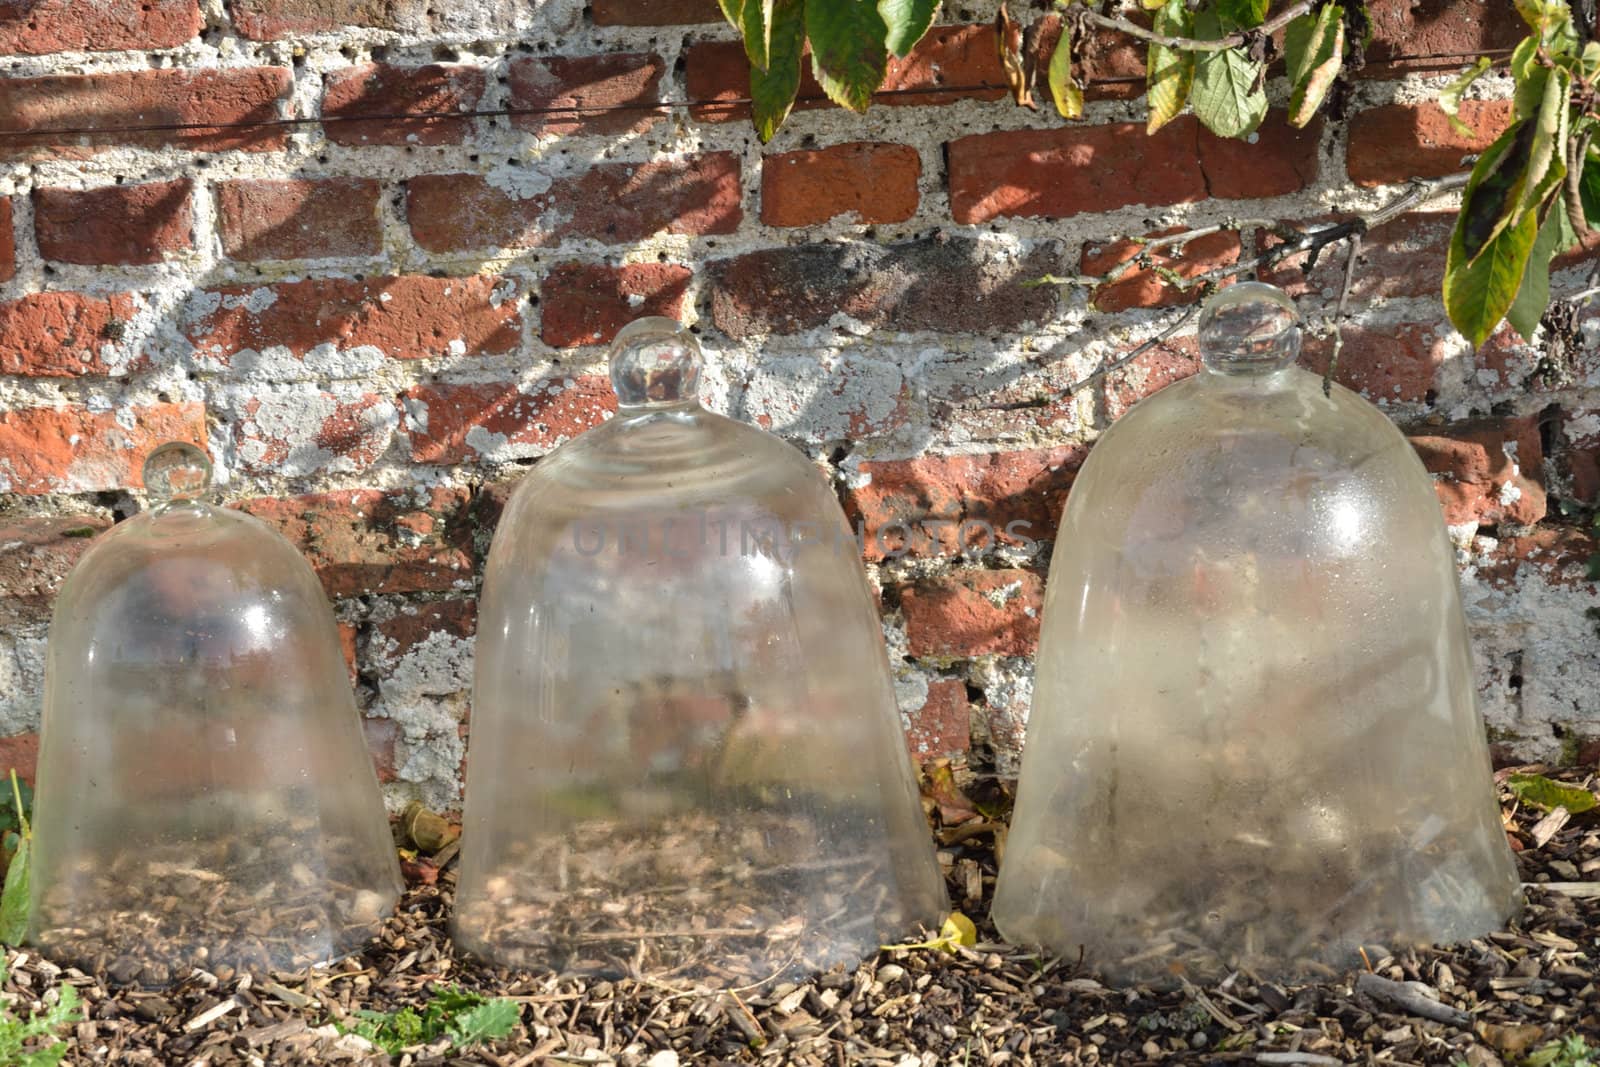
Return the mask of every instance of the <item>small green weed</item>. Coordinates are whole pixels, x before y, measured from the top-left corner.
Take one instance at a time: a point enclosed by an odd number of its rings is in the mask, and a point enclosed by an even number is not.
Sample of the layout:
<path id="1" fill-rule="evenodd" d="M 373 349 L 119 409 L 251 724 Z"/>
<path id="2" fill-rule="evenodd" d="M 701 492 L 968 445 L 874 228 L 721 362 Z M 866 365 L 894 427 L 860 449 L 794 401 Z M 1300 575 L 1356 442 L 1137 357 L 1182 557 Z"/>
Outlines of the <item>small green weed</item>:
<path id="1" fill-rule="evenodd" d="M 27 814 L 33 794 L 17 779 L 16 770 L 10 772 L 11 800 L 4 810 L 4 817 L 9 817 L 11 825 L 4 834 L 4 844 L 8 857 L 3 886 L 0 890 L 0 944 L 19 945 L 26 935 L 29 920 L 31 864 L 31 828 Z"/>
<path id="2" fill-rule="evenodd" d="M 492 999 L 455 987 L 436 987 L 421 1013 L 409 1006 L 388 1013 L 365 1010 L 356 1013 L 359 1022 L 340 1028 L 364 1038 L 393 1056 L 407 1048 L 428 1043 L 447 1035 L 455 1047 L 465 1049 L 484 1041 L 496 1040 L 507 1036 L 518 1021 L 520 1009 L 514 1001 L 502 998 Z"/>
<path id="3" fill-rule="evenodd" d="M 1540 1047 L 1528 1055 L 1522 1062 L 1525 1067 L 1596 1067 L 1600 1062 L 1600 1048 L 1589 1045 L 1584 1037 L 1577 1035 L 1568 1036 Z"/>
<path id="4" fill-rule="evenodd" d="M 0 1067 L 54 1067 L 62 1061 L 68 1047 L 64 1042 L 57 1041 L 43 1046 L 39 1039 L 52 1037 L 58 1028 L 78 1021 L 82 1018 L 77 991 L 70 985 L 62 984 L 55 1004 L 47 1006 L 44 1011 L 19 1019 L 12 1014 L 8 1006 L 0 1006 Z M 6 965 L 0 960 L 0 985 L 5 981 Z"/>

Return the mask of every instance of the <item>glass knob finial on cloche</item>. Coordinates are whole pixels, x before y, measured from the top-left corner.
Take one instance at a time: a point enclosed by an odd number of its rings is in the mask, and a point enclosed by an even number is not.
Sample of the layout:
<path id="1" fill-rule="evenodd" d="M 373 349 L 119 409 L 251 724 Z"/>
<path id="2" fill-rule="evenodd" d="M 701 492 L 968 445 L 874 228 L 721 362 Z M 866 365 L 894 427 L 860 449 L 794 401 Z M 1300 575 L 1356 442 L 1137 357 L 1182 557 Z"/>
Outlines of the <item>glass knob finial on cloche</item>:
<path id="1" fill-rule="evenodd" d="M 609 360 L 610 378 L 620 408 L 659 407 L 698 404 L 698 388 L 703 360 L 702 349 L 693 333 L 676 321 L 665 317 L 648 317 L 634 321 L 620 331 L 611 346 Z"/>
<path id="2" fill-rule="evenodd" d="M 143 464 L 142 479 L 152 504 L 158 506 L 201 498 L 210 490 L 212 479 L 212 464 L 204 451 L 193 444 L 179 441 L 166 443 L 153 450 Z"/>
<path id="3" fill-rule="evenodd" d="M 1293 363 L 1299 354 L 1301 345 L 1300 315 L 1283 290 L 1262 283 L 1247 282 L 1235 285 L 1214 296 L 1203 308 L 1198 329 L 1198 342 L 1204 366 L 1211 371 L 1232 374 L 1255 374 L 1279 370 Z"/>

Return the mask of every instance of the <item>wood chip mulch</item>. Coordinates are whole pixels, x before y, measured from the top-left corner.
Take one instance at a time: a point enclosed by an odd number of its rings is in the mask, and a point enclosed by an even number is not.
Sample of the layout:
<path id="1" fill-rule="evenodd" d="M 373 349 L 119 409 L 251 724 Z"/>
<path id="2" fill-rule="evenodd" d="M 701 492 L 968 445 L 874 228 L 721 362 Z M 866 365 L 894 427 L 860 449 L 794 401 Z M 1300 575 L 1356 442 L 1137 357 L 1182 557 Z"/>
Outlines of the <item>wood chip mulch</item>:
<path id="1" fill-rule="evenodd" d="M 596 1064 L 654 1067 L 701 1063 L 843 1065 L 1178 1063 L 1513 1065 L 1549 1041 L 1578 1034 L 1600 1048 L 1600 853 L 1600 809 L 1553 826 L 1542 811 L 1521 810 L 1502 792 L 1529 901 L 1515 928 L 1460 945 L 1405 952 L 1320 984 L 1281 987 L 1239 973 L 1200 989 L 1107 988 L 1088 967 L 1000 943 L 986 916 L 994 882 L 994 823 L 975 815 L 966 827 L 942 827 L 941 849 L 955 906 L 978 921 L 979 944 L 952 954 L 929 949 L 885 951 L 851 971 L 837 970 L 801 982 L 723 993 L 678 989 L 651 982 L 584 980 L 549 974 L 497 972 L 457 953 L 447 937 L 455 870 L 412 867 L 413 883 L 379 941 L 327 970 L 223 981 L 199 970 L 160 992 L 109 989 L 103 979 L 55 965 L 30 950 L 9 952 L 5 994 L 13 1011 L 27 1011 L 68 981 L 85 1000 L 86 1018 L 67 1034 L 66 1064 L 164 1065 L 323 1064 L 473 1065 Z M 510 1038 L 465 1052 L 442 1041 L 389 1057 L 335 1025 L 356 1010 L 422 1006 L 440 982 L 518 1000 L 522 1019 Z M 1593 772 L 1532 768 L 1594 789 Z"/>

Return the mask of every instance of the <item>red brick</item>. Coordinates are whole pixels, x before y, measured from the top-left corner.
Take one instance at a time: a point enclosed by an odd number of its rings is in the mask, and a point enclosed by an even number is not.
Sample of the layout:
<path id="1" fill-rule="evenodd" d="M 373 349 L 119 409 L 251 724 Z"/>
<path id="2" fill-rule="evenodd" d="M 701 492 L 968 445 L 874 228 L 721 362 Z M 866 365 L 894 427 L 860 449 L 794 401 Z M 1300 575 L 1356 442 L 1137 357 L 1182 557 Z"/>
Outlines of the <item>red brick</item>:
<path id="1" fill-rule="evenodd" d="M 1107 28 L 1095 28 L 1080 44 L 1077 55 L 1076 74 L 1083 86 L 1086 99 L 1138 99 L 1145 94 L 1147 44 L 1131 35 Z M 1046 15 L 1036 21 L 1031 33 L 1032 47 L 1028 54 L 1036 72 L 1033 93 L 1042 107 L 1050 107 L 1049 91 L 1043 76 L 1059 42 L 1061 19 L 1059 15 Z M 1147 29 L 1151 22 L 1150 16 L 1141 10 L 1122 13 Z"/>
<path id="2" fill-rule="evenodd" d="M 649 107 L 661 101 L 661 82 L 666 69 L 664 59 L 654 54 L 606 54 L 589 56 L 524 58 L 513 61 L 509 68 L 509 108 L 574 108 L 571 112 L 512 116 L 513 126 L 538 134 L 556 136 L 642 133 L 667 117 L 665 111 Z"/>
<path id="3" fill-rule="evenodd" d="M 0 491 L 27 494 L 93 492 L 142 486 L 141 469 L 147 453 L 159 444 L 180 439 L 203 446 L 206 439 L 204 404 L 196 403 L 164 403 L 97 413 L 78 407 L 54 408 L 37 407 L 0 410 Z"/>
<path id="4" fill-rule="evenodd" d="M 43 54 L 61 51 L 147 50 L 177 46 L 195 37 L 205 25 L 196 0 L 25 0 L 19 5 L 0 6 L 0 54 Z"/>
<path id="5" fill-rule="evenodd" d="M 378 213 L 380 184 L 376 179 L 332 178 L 315 180 L 239 180 L 220 183 L 217 187 L 218 222 L 224 251 L 230 258 L 244 260 L 308 259 L 376 254 L 383 248 Z"/>
<path id="6" fill-rule="evenodd" d="M 973 134 L 948 143 L 948 177 L 952 216 L 962 224 L 983 223 L 1002 216 L 1064 218 L 1079 214 L 1110 211 L 1134 204 L 1173 204 L 1204 200 L 1207 190 L 1196 147 L 1196 125 L 1191 118 L 1180 118 L 1148 137 L 1141 122 Z"/>
<path id="7" fill-rule="evenodd" d="M 1497 530 L 1496 544 L 1487 557 L 1475 560 L 1478 577 L 1497 589 L 1506 590 L 1513 588 L 1519 577 L 1534 573 L 1540 583 L 1549 587 L 1577 589 L 1592 595 L 1593 585 L 1587 574 L 1589 561 L 1600 548 L 1594 535 L 1584 527 L 1547 523 L 1524 532 L 1511 535 Z"/>
<path id="8" fill-rule="evenodd" d="M 1275 110 L 1269 114 L 1250 141 L 1219 137 L 1204 128 L 1199 129 L 1198 146 L 1201 168 L 1206 177 L 1208 190 L 1212 198 L 1235 199 L 1268 198 L 1297 192 L 1316 182 L 1319 171 L 1318 154 L 1322 123 L 1319 117 L 1301 130 L 1288 124 L 1285 111 Z"/>
<path id="9" fill-rule="evenodd" d="M 1456 132 L 1437 103 L 1420 105 L 1394 104 L 1358 111 L 1349 122 L 1348 170 L 1351 178 L 1362 186 L 1402 182 L 1414 177 L 1432 178 L 1463 170 L 1463 157 L 1483 151 L 1500 135 L 1510 120 L 1512 103 L 1505 100 L 1489 101 L 1464 100 L 1459 110 L 1460 119 L 1474 130 L 1469 137 Z"/>
<path id="10" fill-rule="evenodd" d="M 413 387 L 404 394 L 404 426 L 410 435 L 412 462 L 453 465 L 483 455 L 468 438 L 473 431 L 499 438 L 525 452 L 547 451 L 584 430 L 603 422 L 616 406 L 608 378 L 587 376 L 572 380 L 543 381 L 530 395 L 514 384 L 433 384 Z"/>
<path id="11" fill-rule="evenodd" d="M 35 732 L 21 734 L 0 738 L 0 773 L 5 775 L 8 782 L 11 769 L 15 770 L 18 778 L 32 785 L 35 780 L 39 746 L 39 735 Z"/>
<path id="12" fill-rule="evenodd" d="M 958 680 L 942 680 L 929 683 L 927 697 L 922 707 L 911 715 L 911 723 L 907 738 L 914 759 L 920 762 L 965 753 L 970 747 L 970 707 L 965 683 Z"/>
<path id="13" fill-rule="evenodd" d="M 438 488 L 430 490 L 346 490 L 288 498 L 258 498 L 240 503 L 240 509 L 273 525 L 307 556 L 329 595 L 336 598 L 383 594 L 445 591 L 472 584 L 474 561 L 466 490 Z"/>
<path id="14" fill-rule="evenodd" d="M 1014 545 L 1053 538 L 1069 489 L 1087 451 L 1078 445 L 1057 448 L 948 456 L 926 455 L 912 459 L 862 462 L 858 471 L 866 483 L 849 491 L 843 503 L 850 522 L 864 533 L 866 559 L 880 561 L 890 552 L 920 556 L 954 555 L 965 549 L 991 547 L 990 529 L 1000 543 Z"/>
<path id="15" fill-rule="evenodd" d="M 505 291 L 505 280 L 493 277 L 441 278 L 408 275 L 365 279 L 325 278 L 256 287 L 241 286 L 208 291 L 199 305 L 204 309 L 183 323 L 184 334 L 202 353 L 225 360 L 238 351 L 284 346 L 299 359 L 321 344 L 332 344 L 342 349 L 373 345 L 395 360 L 421 359 L 446 355 L 458 341 L 455 354 L 476 355 L 514 352 L 520 343 L 519 298 Z"/>
<path id="16" fill-rule="evenodd" d="M 0 134 L 23 135 L 0 138 L 0 154 L 7 158 L 26 156 L 51 159 L 84 158 L 109 145 L 124 144 L 151 147 L 170 145 L 197 151 L 273 151 L 287 144 L 287 126 L 248 126 L 231 128 L 195 125 L 186 129 L 121 132 L 127 128 L 211 123 L 245 124 L 275 121 L 281 117 L 280 104 L 286 103 L 292 79 L 287 67 L 257 67 L 201 70 L 160 69 L 94 74 L 0 79 Z M 44 132 L 54 130 L 90 130 L 88 134 Z"/>
<path id="17" fill-rule="evenodd" d="M 332 72 L 326 76 L 322 111 L 328 140 L 341 145 L 410 145 L 429 146 L 462 143 L 472 131 L 472 118 L 389 118 L 359 121 L 365 115 L 401 116 L 474 111 L 487 84 L 483 69 L 475 66 L 437 64 L 413 67 L 371 63 Z"/>
<path id="18" fill-rule="evenodd" d="M 388 449 L 398 422 L 398 411 L 391 396 L 372 393 L 340 393 L 292 388 L 288 390 L 265 389 L 243 403 L 232 428 L 241 471 L 255 475 L 301 475 L 331 470 L 365 470 Z"/>
<path id="19" fill-rule="evenodd" d="M 1188 377 L 1199 371 L 1201 364 L 1195 339 L 1191 336 L 1171 339 L 1147 351 L 1130 365 L 1107 376 L 1101 387 L 1108 419 L 1119 418 L 1138 401 L 1177 381 Z M 1108 355 L 1107 362 L 1120 358 L 1125 352 Z"/>
<path id="20" fill-rule="evenodd" d="M 1032 656 L 1038 642 L 1043 586 L 1040 576 L 1029 570 L 1009 569 L 967 571 L 945 575 L 902 589 L 901 602 L 910 653 L 915 657 L 942 660 L 963 660 L 985 655 Z"/>
<path id="21" fill-rule="evenodd" d="M 358 680 L 359 674 L 357 661 L 360 627 L 354 623 L 340 620 L 337 625 L 341 650 L 346 664 L 350 682 L 354 685 Z"/>
<path id="22" fill-rule="evenodd" d="M 40 254 L 47 260 L 88 265 L 142 265 L 162 262 L 168 255 L 193 248 L 193 181 L 181 179 L 175 181 L 101 187 L 85 190 L 45 187 L 34 190 L 35 228 Z"/>
<path id="23" fill-rule="evenodd" d="M 1353 301 L 1406 297 L 1432 297 L 1439 294 L 1444 263 L 1456 215 L 1452 212 L 1408 212 L 1364 235 L 1361 254 L 1351 291 Z M 1348 246 L 1342 243 L 1324 248 L 1309 278 L 1304 273 L 1305 253 L 1292 256 L 1260 274 L 1263 280 L 1280 287 L 1297 297 L 1311 292 L 1335 298 L 1342 287 Z M 1282 242 L 1271 234 L 1261 230 L 1257 235 L 1258 247 L 1264 250 Z M 1298 223 L 1305 230 L 1318 229 L 1337 221 L 1327 218 Z"/>
<path id="24" fill-rule="evenodd" d="M 1166 307 L 1195 303 L 1202 295 L 1199 287 L 1184 292 L 1166 283 L 1157 270 L 1135 267 L 1115 281 L 1098 287 L 1094 292 L 1093 305 L 1102 312 L 1114 312 L 1136 307 Z M 1242 249 L 1239 237 L 1235 231 L 1223 231 L 1198 238 L 1181 247 L 1173 246 L 1150 254 L 1157 268 L 1191 279 L 1214 269 L 1237 262 Z M 1131 240 L 1120 240 L 1104 246 L 1084 244 L 1080 259 L 1080 271 L 1086 275 L 1101 276 L 1138 255 L 1142 246 Z M 1180 227 L 1146 235 L 1153 238 L 1179 232 Z"/>
<path id="25" fill-rule="evenodd" d="M 682 159 L 639 164 L 602 163 L 579 175 L 555 179 L 545 190 L 520 198 L 478 176 L 465 174 L 425 175 L 408 181 L 408 214 L 417 243 L 430 252 L 448 252 L 495 248 L 546 247 L 570 237 L 589 237 L 607 244 L 631 244 L 661 233 L 700 235 L 735 233 L 742 219 L 739 162 L 734 153 L 719 152 Z"/>
<path id="26" fill-rule="evenodd" d="M 592 13 L 596 25 L 655 26 L 688 25 L 722 22 L 723 17 L 715 0 L 592 0 Z"/>
<path id="27" fill-rule="evenodd" d="M 1399 402 L 1421 402 L 1427 399 L 1445 359 L 1444 342 L 1450 328 L 1442 324 L 1399 324 L 1377 328 L 1346 326 L 1343 331 L 1344 343 L 1335 380 L 1374 401 Z M 1319 341 L 1309 344 L 1301 363 L 1319 374 L 1325 371 L 1332 341 Z"/>
<path id="28" fill-rule="evenodd" d="M 919 200 L 918 187 L 922 171 L 920 154 L 910 146 L 856 141 L 819 150 L 797 151 L 766 156 L 762 165 L 762 221 L 772 226 L 806 226 L 825 222 L 844 214 L 861 224 L 885 224 L 905 221 L 915 214 Z"/>
<path id="29" fill-rule="evenodd" d="M 327 32 L 339 32 L 352 27 L 379 29 L 430 37 L 444 33 L 503 34 L 516 29 L 514 5 L 473 0 L 227 0 L 234 26 L 242 36 L 257 40 L 269 40 Z"/>
<path id="30" fill-rule="evenodd" d="M 999 62 L 995 31 L 988 25 L 936 25 L 905 59 L 891 57 L 886 77 L 875 103 L 888 106 L 940 106 L 966 99 L 997 101 L 1006 95 L 1004 74 Z M 749 117 L 749 65 L 741 41 L 699 41 L 685 49 L 686 85 L 690 99 L 707 102 L 690 109 L 696 119 L 711 122 L 743 120 Z M 808 59 L 804 64 L 795 110 L 834 107 L 816 82 Z M 941 86 L 951 86 L 950 91 L 938 91 Z"/>
<path id="31" fill-rule="evenodd" d="M 435 633 L 443 633 L 453 638 L 470 639 L 476 634 L 477 603 L 475 599 L 438 601 L 417 605 L 406 605 L 392 618 L 376 625 L 377 634 L 384 642 L 380 655 L 390 662 L 411 652 L 428 640 Z"/>
<path id="32" fill-rule="evenodd" d="M 675 319 L 681 317 L 693 271 L 685 266 L 656 263 L 634 264 L 616 267 L 570 263 L 555 266 L 546 276 L 541 287 L 541 340 L 555 348 L 608 343 L 622 327 L 638 317 L 657 315 Z"/>
<path id="33" fill-rule="evenodd" d="M 1543 449 L 1537 417 L 1479 419 L 1448 425 L 1423 435 L 1412 435 L 1411 442 L 1434 477 L 1447 524 L 1456 525 L 1474 521 L 1490 526 L 1506 522 L 1529 526 L 1542 520 L 1546 513 L 1546 494 L 1542 481 Z"/>
<path id="34" fill-rule="evenodd" d="M 737 339 L 764 334 L 790 334 L 823 326 L 838 312 L 880 329 L 968 332 L 1018 328 L 1026 323 L 1045 321 L 1057 310 L 1058 295 L 1048 287 L 1025 288 L 1019 283 L 1049 272 L 1057 254 L 1053 248 L 1040 245 L 1025 260 L 971 239 L 939 236 L 886 246 L 869 243 L 804 245 L 759 251 L 709 263 L 706 270 L 712 282 L 712 319 L 721 331 Z"/>
<path id="35" fill-rule="evenodd" d="M 47 610 L 53 602 L 60 584 L 100 533 L 111 526 L 107 519 L 91 515 L 59 516 L 0 520 L 0 588 L 6 591 L 0 599 L 0 626 L 10 626 L 25 613 L 18 609 L 25 607 L 39 611 Z"/>
<path id="36" fill-rule="evenodd" d="M 131 364 L 115 359 L 118 331 L 134 314 L 134 303 L 130 294 L 115 294 L 105 297 L 63 292 L 47 292 L 26 295 L 16 300 L 0 304 L 0 373 L 37 377 L 72 377 L 115 373 L 142 367 L 144 359 Z"/>
<path id="37" fill-rule="evenodd" d="M 1366 5 L 1373 37 L 1364 49 L 1367 62 L 1362 77 L 1393 77 L 1399 71 L 1454 71 L 1462 69 L 1474 55 L 1512 49 L 1527 34 L 1527 27 L 1511 5 L 1490 0 L 1372 0 Z"/>
<path id="38" fill-rule="evenodd" d="M 9 197 L 0 197 L 0 283 L 7 282 L 15 276 L 16 263 L 15 254 L 15 238 L 12 202 Z"/>
<path id="39" fill-rule="evenodd" d="M 1570 481 L 1573 497 L 1580 502 L 1593 504 L 1600 501 L 1600 429 L 1585 432 L 1588 426 L 1600 426 L 1600 412 L 1589 410 L 1567 411 L 1560 444 L 1554 453 L 1560 468 Z"/>

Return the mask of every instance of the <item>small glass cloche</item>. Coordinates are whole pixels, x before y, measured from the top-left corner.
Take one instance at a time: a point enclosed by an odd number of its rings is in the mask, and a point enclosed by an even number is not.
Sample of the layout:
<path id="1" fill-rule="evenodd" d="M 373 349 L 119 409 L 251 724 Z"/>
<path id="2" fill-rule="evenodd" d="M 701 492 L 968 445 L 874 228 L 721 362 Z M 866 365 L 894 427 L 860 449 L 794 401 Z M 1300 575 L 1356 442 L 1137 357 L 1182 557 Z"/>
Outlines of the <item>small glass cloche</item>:
<path id="1" fill-rule="evenodd" d="M 897 712 L 879 619 L 852 535 L 825 478 L 804 455 L 771 435 L 706 410 L 696 400 L 701 358 L 697 339 L 671 319 L 633 322 L 614 341 L 610 368 L 620 412 L 543 459 L 517 488 L 494 536 L 483 583 L 455 934 L 462 947 L 502 964 L 731 986 L 861 960 L 882 943 L 940 923 L 946 900 Z"/>
<path id="2" fill-rule="evenodd" d="M 311 567 L 287 541 L 256 518 L 204 502 L 211 466 L 200 449 L 177 442 L 154 450 L 143 469 L 152 508 L 103 534 L 61 586 L 50 629 L 37 787 L 30 940 L 56 960 L 93 970 L 118 983 L 162 985 L 196 968 L 260 972 L 301 968 L 352 952 L 377 931 L 402 888 L 396 853 L 359 720 L 332 612 Z"/>
<path id="3" fill-rule="evenodd" d="M 1239 967 L 1269 978 L 1306 977 L 1416 943 L 1461 941 L 1499 928 L 1519 907 L 1519 884 L 1495 800 L 1452 547 L 1428 473 L 1391 420 L 1357 395 L 1295 366 L 1301 337 L 1294 305 L 1274 287 L 1249 282 L 1226 289 L 1204 308 L 1198 331 L 1204 369 L 1135 406 L 1102 436 L 1074 485 L 1054 549 L 1018 802 L 992 914 L 1006 937 L 1075 957 L 1082 949 L 1113 980 L 1216 979 Z"/>

